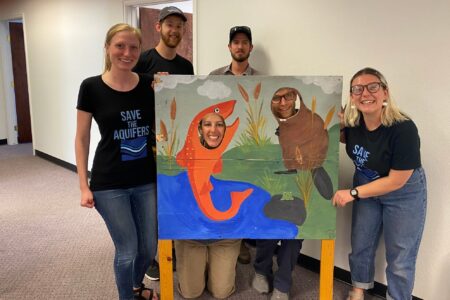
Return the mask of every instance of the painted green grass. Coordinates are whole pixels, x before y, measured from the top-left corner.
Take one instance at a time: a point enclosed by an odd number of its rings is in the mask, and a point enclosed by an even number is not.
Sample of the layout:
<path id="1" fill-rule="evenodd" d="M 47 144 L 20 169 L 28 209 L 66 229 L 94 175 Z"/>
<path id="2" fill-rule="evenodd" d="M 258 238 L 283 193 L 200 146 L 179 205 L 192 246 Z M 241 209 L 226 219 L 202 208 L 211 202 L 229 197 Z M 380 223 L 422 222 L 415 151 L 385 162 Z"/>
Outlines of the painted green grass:
<path id="1" fill-rule="evenodd" d="M 213 176 L 221 179 L 247 182 L 263 188 L 272 195 L 281 194 L 284 192 L 291 193 L 295 196 L 302 198 L 296 180 L 297 174 L 281 175 L 276 175 L 273 171 L 285 170 L 281 155 L 281 147 L 277 144 L 262 145 L 264 146 L 248 145 L 233 148 L 223 154 L 223 169 L 221 173 Z M 308 214 L 305 223 L 299 227 L 299 233 L 297 238 L 316 239 L 334 239 L 336 235 L 336 210 L 332 205 L 330 200 L 323 199 L 313 184 L 311 195 L 308 206 Z M 338 167 L 339 147 L 338 143 L 332 142 L 329 147 L 326 160 L 323 166 L 328 173 L 332 181 L 333 189 L 337 191 L 338 181 Z M 176 175 L 183 169 L 172 163 L 166 158 L 158 156 L 158 174 Z M 338 141 L 339 125 L 334 125 L 329 131 L 329 137 L 330 141 Z"/>

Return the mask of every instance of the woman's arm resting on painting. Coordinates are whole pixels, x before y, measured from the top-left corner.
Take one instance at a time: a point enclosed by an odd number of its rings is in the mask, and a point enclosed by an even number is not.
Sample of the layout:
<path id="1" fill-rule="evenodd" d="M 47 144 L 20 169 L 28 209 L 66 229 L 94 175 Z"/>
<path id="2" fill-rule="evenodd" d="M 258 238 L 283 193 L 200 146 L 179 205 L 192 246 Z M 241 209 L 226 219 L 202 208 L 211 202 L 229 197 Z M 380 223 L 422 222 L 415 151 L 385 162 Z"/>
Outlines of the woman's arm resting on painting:
<path id="1" fill-rule="evenodd" d="M 90 132 L 92 120 L 92 114 L 81 110 L 77 110 L 77 125 L 75 143 L 75 149 L 77 170 L 79 178 L 80 187 L 81 195 L 81 200 L 80 204 L 81 206 L 90 208 L 94 207 L 94 202 L 93 195 L 89 187 L 88 180 L 88 173 L 87 168 L 89 152 L 90 138 Z"/>
<path id="2" fill-rule="evenodd" d="M 403 187 L 406 183 L 412 174 L 414 170 L 397 170 L 391 169 L 388 176 L 380 178 L 369 183 L 359 186 L 355 187 L 358 191 L 359 198 L 366 198 L 371 197 L 380 196 L 399 189 Z M 333 197 L 332 201 L 334 206 L 338 206 L 343 207 L 348 203 L 355 200 L 350 194 L 350 189 L 344 190 L 338 190 Z"/>

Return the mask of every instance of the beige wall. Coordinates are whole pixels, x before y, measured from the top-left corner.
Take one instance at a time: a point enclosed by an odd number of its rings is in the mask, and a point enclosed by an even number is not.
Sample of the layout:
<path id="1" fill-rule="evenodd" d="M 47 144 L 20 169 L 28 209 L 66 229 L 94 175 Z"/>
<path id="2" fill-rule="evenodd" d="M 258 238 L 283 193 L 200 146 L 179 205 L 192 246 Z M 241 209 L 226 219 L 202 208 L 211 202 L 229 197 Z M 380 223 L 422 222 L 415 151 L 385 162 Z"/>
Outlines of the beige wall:
<path id="1" fill-rule="evenodd" d="M 327 1 L 291 0 L 274 1 L 264 0 L 197 0 L 194 4 L 194 44 L 197 74 L 207 74 L 213 69 L 229 63 L 230 59 L 227 49 L 229 27 L 239 24 L 248 25 L 253 28 L 255 49 L 251 58 L 253 65 L 265 73 L 271 75 L 344 75 L 344 89 L 348 90 L 348 80 L 355 71 L 366 66 L 376 67 L 385 74 L 391 86 L 391 92 L 399 104 L 416 122 L 421 135 L 423 164 L 427 172 L 429 185 L 429 202 L 426 226 L 418 261 L 415 295 L 427 299 L 441 299 L 445 295 L 450 295 L 447 274 L 450 274 L 450 202 L 447 198 L 450 193 L 450 161 L 445 154 L 450 148 L 449 118 L 450 114 L 450 38 L 450 3 L 445 0 L 436 0 L 431 4 L 425 1 L 411 0 L 366 2 L 350 0 Z M 35 148 L 70 163 L 75 163 L 73 145 L 75 130 L 75 107 L 79 85 L 83 78 L 101 73 L 103 52 L 102 45 L 105 32 L 112 24 L 123 21 L 123 5 L 121 0 L 24 0 L 13 2 L 13 7 L 0 9 L 0 21 L 23 13 L 29 73 L 29 84 Z M 336 252 L 336 266 L 348 270 L 350 208 L 338 209 Z M 352 167 L 342 150 L 341 186 L 349 186 Z M 319 258 L 320 242 L 306 241 L 303 253 Z M 385 284 L 383 253 L 381 248 L 377 263 L 376 280 Z M 0 124 L 0 134 L 5 130 Z M 0 108 L 4 105 L 0 98 Z"/>
<path id="2" fill-rule="evenodd" d="M 94 1 L 84 0 L 77 1 L 71 0 L 63 0 L 57 1 L 52 0 L 30 1 L 16 1 L 7 9 L 0 9 L 0 20 L 5 20 L 23 15 L 25 40 L 27 56 L 29 90 L 33 135 L 33 148 L 74 164 L 74 148 L 73 143 L 76 124 L 76 104 L 79 85 L 85 77 L 101 74 L 103 66 L 103 44 L 106 31 L 113 23 L 123 22 L 123 4 L 121 0 L 98 0 Z M 94 132 L 94 141 L 92 149 L 94 149 L 97 136 Z"/>
<path id="3" fill-rule="evenodd" d="M 425 299 L 441 299 L 450 293 L 447 276 L 450 272 L 450 205 L 449 196 L 450 161 L 446 154 L 450 146 L 450 58 L 450 5 L 448 1 L 435 1 L 431 4 L 423 1 L 389 1 L 385 0 L 368 2 L 361 1 L 293 0 L 274 1 L 264 0 L 207 0 L 199 0 L 197 4 L 197 74 L 207 74 L 210 70 L 229 63 L 230 59 L 226 48 L 229 28 L 234 25 L 250 25 L 254 36 L 254 52 L 251 58 L 252 64 L 266 74 L 275 75 L 344 75 L 344 91 L 349 89 L 348 82 L 353 73 L 365 66 L 372 66 L 382 71 L 389 81 L 392 93 L 402 109 L 414 119 L 420 131 L 422 146 L 422 160 L 428 176 L 429 200 L 427 221 L 417 266 L 417 274 L 414 294 Z M 351 212 L 350 207 L 338 210 L 335 262 L 337 266 L 348 270 L 349 235 Z M 342 187 L 349 187 L 352 167 L 342 148 L 340 182 Z M 320 245 L 319 241 L 306 241 L 303 253 L 319 259 Z M 383 251 L 380 247 L 377 263 L 376 280 L 385 284 Z"/>

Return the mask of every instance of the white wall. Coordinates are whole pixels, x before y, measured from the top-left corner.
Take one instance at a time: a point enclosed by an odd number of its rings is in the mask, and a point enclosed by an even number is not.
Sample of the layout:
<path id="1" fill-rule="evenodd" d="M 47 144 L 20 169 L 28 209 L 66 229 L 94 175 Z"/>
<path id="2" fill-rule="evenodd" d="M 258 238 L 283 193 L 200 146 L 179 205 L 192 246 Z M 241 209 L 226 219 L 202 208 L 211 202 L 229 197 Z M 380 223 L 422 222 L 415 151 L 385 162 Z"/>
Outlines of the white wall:
<path id="1" fill-rule="evenodd" d="M 251 61 L 254 66 L 269 75 L 344 75 L 344 91 L 349 89 L 348 81 L 356 71 L 366 66 L 372 66 L 384 73 L 390 83 L 391 91 L 401 108 L 413 118 L 419 128 L 422 144 L 422 161 L 428 175 L 429 201 L 426 226 L 418 260 L 414 295 L 427 299 L 442 299 L 450 295 L 450 288 L 447 277 L 450 272 L 450 208 L 449 193 L 450 164 L 446 154 L 450 146 L 450 58 L 450 2 L 443 0 L 429 2 L 414 0 L 389 1 L 385 0 L 367 2 L 363 1 L 293 0 L 274 1 L 266 0 L 197 0 L 197 74 L 206 74 L 215 68 L 230 63 L 230 57 L 227 48 L 229 28 L 235 25 L 249 25 L 253 31 L 254 49 Z M 335 262 L 337 266 L 348 270 L 349 235 L 351 212 L 350 207 L 338 210 Z M 340 185 L 347 188 L 351 183 L 352 166 L 341 147 L 341 162 Z M 319 259 L 320 247 L 319 241 L 306 241 L 303 253 Z M 385 284 L 383 252 L 380 248 L 377 264 L 376 280 Z"/>
<path id="2" fill-rule="evenodd" d="M 422 245 L 418 260 L 415 295 L 427 299 L 439 299 L 450 294 L 447 275 L 450 271 L 450 202 L 446 200 L 450 192 L 450 163 L 445 154 L 450 147 L 449 119 L 450 113 L 450 61 L 447 56 L 450 51 L 450 4 L 447 0 L 436 0 L 429 4 L 424 1 L 411 0 L 365 2 L 350 0 L 327 1 L 289 0 L 276 1 L 262 0 L 198 0 L 194 3 L 197 74 L 207 74 L 213 69 L 229 63 L 230 59 L 227 48 L 229 28 L 236 24 L 252 26 L 255 47 L 251 60 L 255 67 L 270 75 L 344 75 L 344 89 L 348 89 L 348 81 L 354 72 L 365 66 L 372 66 L 381 70 L 386 76 L 391 86 L 391 90 L 400 105 L 418 125 L 422 140 L 422 161 L 428 175 L 429 187 L 429 201 L 427 221 Z M 84 78 L 101 73 L 103 62 L 103 40 L 107 29 L 115 23 L 124 21 L 122 0 L 23 0 L 11 1 L 11 7 L 0 7 L 0 20 L 11 19 L 23 14 L 27 54 L 30 98 L 34 143 L 34 148 L 70 163 L 75 164 L 73 145 L 76 122 L 75 108 L 79 84 Z M 336 252 L 336 266 L 348 269 L 350 209 L 338 209 Z M 340 182 L 343 187 L 349 185 L 352 168 L 347 158 L 341 152 L 342 164 Z M 319 241 L 306 241 L 303 253 L 319 259 L 320 245 Z M 380 255 L 377 264 L 376 280 L 385 284 L 383 259 Z"/>
<path id="3" fill-rule="evenodd" d="M 6 20 L 24 14 L 24 30 L 28 70 L 28 78 L 34 149 L 44 152 L 55 157 L 75 164 L 73 141 L 76 127 L 76 104 L 79 85 L 85 77 L 101 74 L 103 66 L 103 45 L 106 32 L 111 25 L 123 21 L 123 5 L 121 0 L 63 0 L 57 1 L 53 0 L 29 1 L 16 1 L 7 9 L 0 9 L 0 20 Z M 94 132 L 92 152 L 98 135 Z"/>

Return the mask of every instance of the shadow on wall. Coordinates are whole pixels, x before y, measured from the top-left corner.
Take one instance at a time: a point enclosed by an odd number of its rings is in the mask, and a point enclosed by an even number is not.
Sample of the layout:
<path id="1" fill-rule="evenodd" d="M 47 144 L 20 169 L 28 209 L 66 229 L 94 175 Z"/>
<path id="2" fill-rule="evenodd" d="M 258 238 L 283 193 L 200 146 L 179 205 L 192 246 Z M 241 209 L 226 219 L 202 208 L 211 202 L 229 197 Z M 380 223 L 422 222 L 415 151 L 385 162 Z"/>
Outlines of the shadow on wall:
<path id="1" fill-rule="evenodd" d="M 269 74 L 269 70 L 271 69 L 271 63 L 266 52 L 265 53 L 264 48 L 257 46 L 259 45 L 254 45 L 254 46 L 253 50 L 250 56 L 250 65 L 260 72 L 262 74 Z"/>

